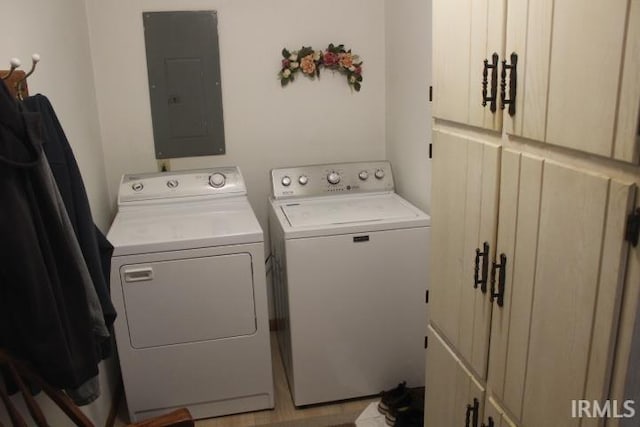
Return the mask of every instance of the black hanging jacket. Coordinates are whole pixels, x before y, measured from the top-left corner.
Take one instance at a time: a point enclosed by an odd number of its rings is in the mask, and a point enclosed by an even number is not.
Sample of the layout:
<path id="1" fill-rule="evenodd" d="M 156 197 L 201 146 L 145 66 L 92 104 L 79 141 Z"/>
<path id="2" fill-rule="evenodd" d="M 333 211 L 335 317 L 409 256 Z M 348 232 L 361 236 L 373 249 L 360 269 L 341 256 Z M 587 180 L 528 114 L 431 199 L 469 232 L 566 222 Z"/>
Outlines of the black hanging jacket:
<path id="1" fill-rule="evenodd" d="M 57 216 L 55 202 L 47 188 L 45 178 L 39 165 L 41 149 L 40 128 L 37 115 L 19 112 L 16 104 L 4 84 L 0 84 L 0 345 L 16 356 L 31 362 L 47 382 L 60 388 L 75 388 L 97 375 L 99 358 L 92 328 L 82 276 Z"/>
<path id="2" fill-rule="evenodd" d="M 43 148 L 59 189 L 90 274 L 103 311 L 105 323 L 109 329 L 115 320 L 116 312 L 110 298 L 109 284 L 110 262 L 113 247 L 106 238 L 94 224 L 87 195 L 77 163 L 63 129 L 49 100 L 43 95 L 38 94 L 24 100 L 24 106 L 30 111 L 40 113 L 43 123 Z M 110 354 L 110 340 L 101 343 L 104 358 Z"/>

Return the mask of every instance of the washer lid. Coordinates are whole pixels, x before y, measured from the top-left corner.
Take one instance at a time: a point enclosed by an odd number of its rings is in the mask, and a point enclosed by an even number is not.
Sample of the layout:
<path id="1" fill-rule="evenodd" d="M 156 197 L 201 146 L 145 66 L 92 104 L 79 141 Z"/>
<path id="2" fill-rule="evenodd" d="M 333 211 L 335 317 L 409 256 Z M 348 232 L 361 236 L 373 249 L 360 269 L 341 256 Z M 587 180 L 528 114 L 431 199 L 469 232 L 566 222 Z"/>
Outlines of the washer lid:
<path id="1" fill-rule="evenodd" d="M 290 226 L 294 228 L 358 223 L 419 218 L 421 213 L 393 194 L 382 194 L 384 195 L 353 197 L 345 197 L 328 199 L 324 198 L 314 198 L 283 204 L 282 210 Z"/>
<path id="2" fill-rule="evenodd" d="M 223 201 L 195 202 L 184 202 L 180 204 L 156 206 L 142 206 L 121 210 L 117 215 L 107 236 L 114 247 L 114 256 L 225 245 L 263 242 L 262 230 L 246 197 L 234 197 Z"/>

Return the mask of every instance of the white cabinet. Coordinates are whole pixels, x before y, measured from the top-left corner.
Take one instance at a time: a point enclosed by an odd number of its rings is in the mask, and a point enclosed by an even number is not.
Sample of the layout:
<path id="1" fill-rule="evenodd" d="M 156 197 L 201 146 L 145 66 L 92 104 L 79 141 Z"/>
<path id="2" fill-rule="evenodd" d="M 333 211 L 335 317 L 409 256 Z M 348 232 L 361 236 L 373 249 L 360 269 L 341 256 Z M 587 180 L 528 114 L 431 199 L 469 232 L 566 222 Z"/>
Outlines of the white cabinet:
<path id="1" fill-rule="evenodd" d="M 579 426 L 581 420 L 571 417 L 572 400 L 581 399 L 604 401 L 607 397 L 624 279 L 628 245 L 623 239 L 626 219 L 635 195 L 635 186 L 588 170 L 583 170 L 546 159 L 504 149 L 502 158 L 500 204 L 497 252 L 506 255 L 505 294 L 503 307 L 494 305 L 492 320 L 488 386 L 524 426 L 552 425 Z"/>
<path id="2" fill-rule="evenodd" d="M 508 414 L 504 411 L 495 399 L 491 396 L 487 396 L 484 416 L 480 427 L 517 427 L 516 423 L 512 421 Z M 555 425 L 554 423 L 549 425 Z"/>
<path id="3" fill-rule="evenodd" d="M 498 131 L 503 127 L 511 135 L 617 160 L 638 164 L 640 150 L 639 122 L 640 114 L 640 3 L 636 0 L 510 0 L 507 7 L 506 0 L 465 1 L 461 0 L 433 0 L 433 29 L 433 114 L 435 118 Z M 498 54 L 498 67 L 489 69 L 486 80 L 487 96 L 494 94 L 497 102 L 495 113 L 490 112 L 491 101 L 483 107 L 483 62 L 486 58 L 491 66 L 493 52 Z M 514 105 L 506 105 L 512 99 Z"/>
<path id="4" fill-rule="evenodd" d="M 572 399 L 606 400 L 611 379 L 629 244 L 624 239 L 627 216 L 633 209 L 636 187 L 633 181 L 614 178 L 599 170 L 577 167 L 552 159 L 503 148 L 475 137 L 440 128 L 434 130 L 432 237 L 431 327 L 440 333 L 457 360 L 500 401 L 512 416 L 509 421 L 524 426 L 555 425 L 578 426 L 581 420 L 569 418 Z M 476 272 L 474 254 L 486 241 L 489 245 L 487 266 L 479 258 L 477 278 L 486 274 L 486 292 L 475 286 Z M 431 357 L 426 363 L 435 378 L 442 368 L 441 358 Z M 435 387 L 427 378 L 427 389 Z M 427 420 L 435 415 L 428 411 Z"/>
<path id="5" fill-rule="evenodd" d="M 507 120 L 507 129 L 509 133 L 556 145 L 629 162 L 637 162 L 638 150 L 637 134 L 640 101 L 640 2 L 623 0 L 566 0 L 562 1 L 542 0 L 510 0 L 507 25 L 507 53 L 516 52 L 518 56 L 518 70 L 516 114 Z"/>
<path id="6" fill-rule="evenodd" d="M 433 0 L 434 27 L 434 105 L 432 201 L 431 327 L 437 331 L 450 354 L 487 391 L 479 425 L 532 427 L 547 426 L 602 426 L 602 420 L 571 418 L 572 400 L 640 399 L 637 356 L 640 352 L 640 247 L 631 249 L 626 237 L 627 221 L 637 207 L 636 187 L 640 184 L 639 150 L 640 146 L 640 0 L 508 0 L 477 1 Z M 496 83 L 492 77 L 493 67 L 487 70 L 487 96 L 497 91 L 496 114 L 491 114 L 490 101 L 483 107 L 483 62 L 495 52 L 500 56 Z M 452 376 L 454 363 L 443 356 L 427 359 L 428 380 L 440 381 L 441 367 Z M 443 417 L 451 411 L 448 407 L 426 410 L 427 425 L 458 426 L 460 421 Z M 459 391 L 444 389 L 447 396 L 428 396 L 427 403 L 450 405 Z M 474 285 L 486 275 L 485 293 Z"/>
<path id="7" fill-rule="evenodd" d="M 433 162 L 432 177 L 432 238 L 436 243 L 433 247 L 430 271 L 432 275 L 430 297 L 435 303 L 430 305 L 430 322 L 444 333 L 470 368 L 479 378 L 486 379 L 486 373 L 491 304 L 486 295 L 488 284 L 476 283 L 475 261 L 477 248 L 483 253 L 486 242 L 490 252 L 480 257 L 477 276 L 482 281 L 482 265 L 492 259 L 491 249 L 495 249 L 495 240 L 497 219 L 499 147 L 494 144 L 465 138 L 458 135 L 435 131 L 433 135 L 434 152 L 438 160 Z"/>
<path id="8" fill-rule="evenodd" d="M 484 402 L 484 388 L 465 367 L 451 350 L 449 346 L 433 328 L 429 326 L 428 334 L 426 386 L 425 391 L 425 414 L 429 414 L 425 419 L 425 427 L 472 426 L 478 427 L 482 415 Z"/>
<path id="9" fill-rule="evenodd" d="M 495 110 L 491 112 L 491 101 L 484 107 L 482 103 L 483 61 L 487 58 L 490 62 L 494 51 L 501 59 L 504 48 L 504 26 L 494 24 L 503 22 L 506 8 L 505 0 L 482 0 L 478 1 L 460 0 L 435 0 L 433 4 L 433 77 L 434 83 L 432 116 L 442 119 L 500 131 L 502 124 L 502 119 L 497 102 Z M 488 70 L 488 82 L 491 80 L 491 70 Z M 487 90 L 489 96 L 491 89 L 488 83 Z M 495 68 L 496 77 L 500 71 Z"/>

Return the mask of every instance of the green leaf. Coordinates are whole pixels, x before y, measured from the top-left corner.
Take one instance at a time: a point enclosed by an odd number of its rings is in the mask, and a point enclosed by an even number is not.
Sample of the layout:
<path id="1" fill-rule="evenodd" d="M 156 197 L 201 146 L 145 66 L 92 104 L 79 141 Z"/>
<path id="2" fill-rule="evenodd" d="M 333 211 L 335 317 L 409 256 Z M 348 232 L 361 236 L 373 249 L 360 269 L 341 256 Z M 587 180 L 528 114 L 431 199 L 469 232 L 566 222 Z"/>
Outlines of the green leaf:
<path id="1" fill-rule="evenodd" d="M 290 52 L 285 48 L 283 48 L 282 52 L 282 56 L 286 59 L 288 59 L 290 55 Z"/>
<path id="2" fill-rule="evenodd" d="M 361 84 L 357 82 L 355 83 L 354 84 L 354 89 L 358 92 L 359 92 L 361 88 Z"/>
<path id="3" fill-rule="evenodd" d="M 283 87 L 287 85 L 288 81 L 288 80 L 283 78 L 283 79 L 280 80 L 281 86 Z"/>
<path id="4" fill-rule="evenodd" d="M 299 52 L 298 57 L 299 61 L 300 60 L 305 57 L 314 52 L 312 48 L 303 46 Z"/>

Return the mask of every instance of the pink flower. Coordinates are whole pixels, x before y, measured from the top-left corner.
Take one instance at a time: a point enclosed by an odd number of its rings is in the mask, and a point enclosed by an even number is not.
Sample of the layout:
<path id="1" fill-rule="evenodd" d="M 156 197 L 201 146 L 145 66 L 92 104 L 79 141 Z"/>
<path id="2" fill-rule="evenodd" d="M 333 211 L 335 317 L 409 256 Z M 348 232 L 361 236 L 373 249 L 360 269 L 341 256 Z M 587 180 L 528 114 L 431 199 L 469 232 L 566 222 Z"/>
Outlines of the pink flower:
<path id="1" fill-rule="evenodd" d="M 362 67 L 361 66 L 357 66 L 355 69 L 354 73 L 358 75 L 361 75 L 362 71 Z"/>
<path id="2" fill-rule="evenodd" d="M 316 66 L 315 62 L 313 58 L 313 54 L 310 54 L 301 59 L 300 66 L 304 74 L 312 75 L 314 74 L 316 70 Z"/>
<path id="3" fill-rule="evenodd" d="M 332 52 L 328 51 L 327 50 L 324 54 L 323 61 L 324 65 L 328 67 L 335 66 L 338 62 L 338 55 Z"/>
<path id="4" fill-rule="evenodd" d="M 291 62 L 287 59 L 283 59 L 282 62 L 282 68 L 285 69 L 289 67 L 290 63 Z"/>

